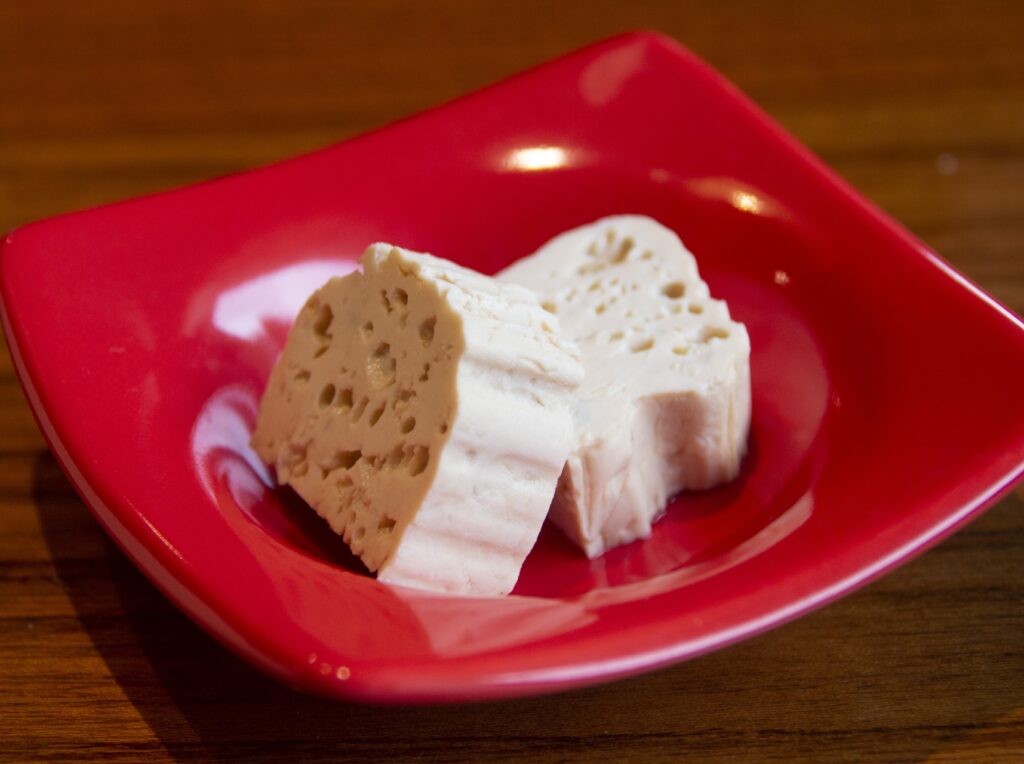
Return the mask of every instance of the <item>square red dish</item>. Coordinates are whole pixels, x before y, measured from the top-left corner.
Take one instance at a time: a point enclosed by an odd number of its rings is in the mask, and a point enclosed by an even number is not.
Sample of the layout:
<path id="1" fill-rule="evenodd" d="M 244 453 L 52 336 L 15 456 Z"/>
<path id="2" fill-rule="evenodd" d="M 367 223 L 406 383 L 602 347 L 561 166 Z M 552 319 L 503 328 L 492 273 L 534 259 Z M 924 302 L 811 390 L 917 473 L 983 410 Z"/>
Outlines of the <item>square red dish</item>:
<path id="1" fill-rule="evenodd" d="M 315 153 L 219 180 L 28 225 L 6 236 L 0 257 L 3 321 L 18 373 L 51 448 L 101 524 L 157 585 L 205 629 L 257 666 L 291 684 L 327 695 L 383 701 L 459 700 L 538 693 L 612 679 L 692 657 L 766 630 L 848 592 L 926 548 L 973 517 L 1021 476 L 1024 464 L 1024 325 L 834 176 L 718 75 L 673 42 L 653 34 L 632 34 L 600 43 L 435 110 Z M 278 488 L 247 445 L 260 392 L 292 319 L 307 295 L 330 275 L 350 270 L 366 245 L 381 239 L 493 273 L 563 230 L 615 213 L 649 214 L 677 231 L 696 256 L 715 296 L 725 298 L 752 336 L 753 413 L 750 455 L 733 485 L 676 498 L 652 536 L 589 562 L 554 530 L 545 529 L 511 598 L 457 598 L 386 586 L 359 572 L 343 545 L 309 509 Z"/>

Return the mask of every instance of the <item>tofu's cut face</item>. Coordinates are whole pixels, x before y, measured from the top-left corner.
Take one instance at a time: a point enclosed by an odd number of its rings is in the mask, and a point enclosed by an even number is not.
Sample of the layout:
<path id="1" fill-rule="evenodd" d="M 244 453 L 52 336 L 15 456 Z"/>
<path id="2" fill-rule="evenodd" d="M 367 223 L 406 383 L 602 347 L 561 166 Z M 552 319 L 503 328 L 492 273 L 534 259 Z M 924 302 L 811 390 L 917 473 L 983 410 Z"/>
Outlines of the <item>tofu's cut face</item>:
<path id="1" fill-rule="evenodd" d="M 276 465 L 279 480 L 291 483 L 345 540 L 370 570 L 376 570 L 387 560 L 430 487 L 456 412 L 456 373 L 464 343 L 461 319 L 443 301 L 435 284 L 419 277 L 418 268 L 393 250 L 388 256 L 366 263 L 366 271 L 330 281 L 310 298 L 298 317 L 270 381 L 254 439 L 255 448 Z"/>
<path id="2" fill-rule="evenodd" d="M 502 278 L 526 284 L 543 293 L 545 308 L 558 315 L 564 331 L 578 343 L 589 362 L 579 398 L 594 401 L 602 408 L 618 409 L 623 396 L 634 397 L 677 391 L 681 378 L 690 386 L 716 374 L 708 369 L 718 366 L 723 359 L 722 344 L 746 347 L 745 331 L 730 318 L 726 303 L 711 298 L 706 284 L 701 280 L 694 260 L 671 231 L 648 219 L 623 215 L 569 232 L 545 246 L 537 255 L 507 269 Z"/>

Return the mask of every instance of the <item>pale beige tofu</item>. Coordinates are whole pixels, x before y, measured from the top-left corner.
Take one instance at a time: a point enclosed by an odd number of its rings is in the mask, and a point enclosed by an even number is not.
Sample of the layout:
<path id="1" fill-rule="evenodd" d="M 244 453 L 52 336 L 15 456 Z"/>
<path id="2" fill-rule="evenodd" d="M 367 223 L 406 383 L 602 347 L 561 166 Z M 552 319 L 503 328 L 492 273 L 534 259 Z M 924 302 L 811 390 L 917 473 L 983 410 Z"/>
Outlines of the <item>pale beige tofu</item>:
<path id="1" fill-rule="evenodd" d="M 592 558 L 612 547 L 651 535 L 651 525 L 663 512 L 668 499 L 682 489 L 704 489 L 735 478 L 746 450 L 751 406 L 748 335 L 743 325 L 731 319 L 726 303 L 712 298 L 693 257 L 675 233 L 648 217 L 616 215 L 564 233 L 498 275 L 498 279 L 536 289 L 547 309 L 560 320 L 563 332 L 580 346 L 586 375 L 574 401 L 574 444 L 559 485 L 551 518 Z"/>
<path id="2" fill-rule="evenodd" d="M 543 523 L 572 442 L 571 397 L 583 377 L 576 347 L 560 338 L 557 319 L 542 309 L 531 290 L 503 283 L 435 257 L 377 243 L 362 256 L 363 271 L 332 280 L 312 295 L 298 316 L 264 394 L 252 443 L 262 458 L 275 467 L 279 482 L 290 484 L 334 529 L 380 580 L 438 591 L 498 596 L 511 590 Z"/>

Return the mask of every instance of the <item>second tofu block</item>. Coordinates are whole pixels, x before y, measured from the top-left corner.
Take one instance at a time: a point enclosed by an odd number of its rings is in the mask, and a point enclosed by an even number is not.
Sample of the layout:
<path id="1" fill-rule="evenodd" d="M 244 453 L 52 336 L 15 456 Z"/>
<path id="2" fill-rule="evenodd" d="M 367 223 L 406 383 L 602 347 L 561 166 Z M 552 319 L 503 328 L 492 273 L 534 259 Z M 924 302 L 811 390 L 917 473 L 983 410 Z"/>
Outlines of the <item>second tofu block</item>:
<path id="1" fill-rule="evenodd" d="M 587 373 L 574 404 L 575 443 L 561 480 L 551 518 L 593 558 L 612 547 L 650 535 L 652 522 L 663 513 L 668 497 L 682 489 L 704 489 L 736 477 L 745 452 L 750 420 L 749 338 L 743 325 L 731 319 L 726 303 L 711 298 L 694 259 L 675 233 L 648 217 L 616 215 L 562 234 L 497 276 L 504 281 L 537 289 L 547 309 L 558 317 L 567 336 L 579 343 Z"/>

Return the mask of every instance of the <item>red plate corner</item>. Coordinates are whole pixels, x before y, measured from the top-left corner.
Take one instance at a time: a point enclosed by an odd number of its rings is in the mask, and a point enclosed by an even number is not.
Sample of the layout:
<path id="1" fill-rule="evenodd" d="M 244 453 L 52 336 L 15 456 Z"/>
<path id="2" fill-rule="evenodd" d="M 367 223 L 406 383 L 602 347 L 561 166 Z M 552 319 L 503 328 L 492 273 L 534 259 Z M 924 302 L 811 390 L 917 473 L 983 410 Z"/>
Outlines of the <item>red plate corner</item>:
<path id="1" fill-rule="evenodd" d="M 232 177 L 32 224 L 6 236 L 0 262 L 4 325 L 19 375 L 50 446 L 99 521 L 162 590 L 211 634 L 283 681 L 326 695 L 388 701 L 463 700 L 550 691 L 615 678 L 694 656 L 768 629 L 841 595 L 919 552 L 972 517 L 1022 475 L 1024 457 L 1024 326 L 838 179 L 709 68 L 669 39 L 635 33 L 592 46 L 445 106 L 322 151 Z M 357 572 L 343 546 L 298 502 L 268 487 L 269 475 L 247 447 L 258 395 L 295 311 L 326 275 L 349 269 L 367 243 L 383 239 L 493 272 L 565 229 L 614 213 L 646 213 L 675 229 L 697 256 L 714 293 L 725 298 L 751 334 L 754 413 L 751 452 L 739 481 L 718 490 L 676 498 L 652 537 L 588 562 L 548 528 L 529 558 L 514 596 L 502 599 L 444 597 L 383 585 Z"/>

